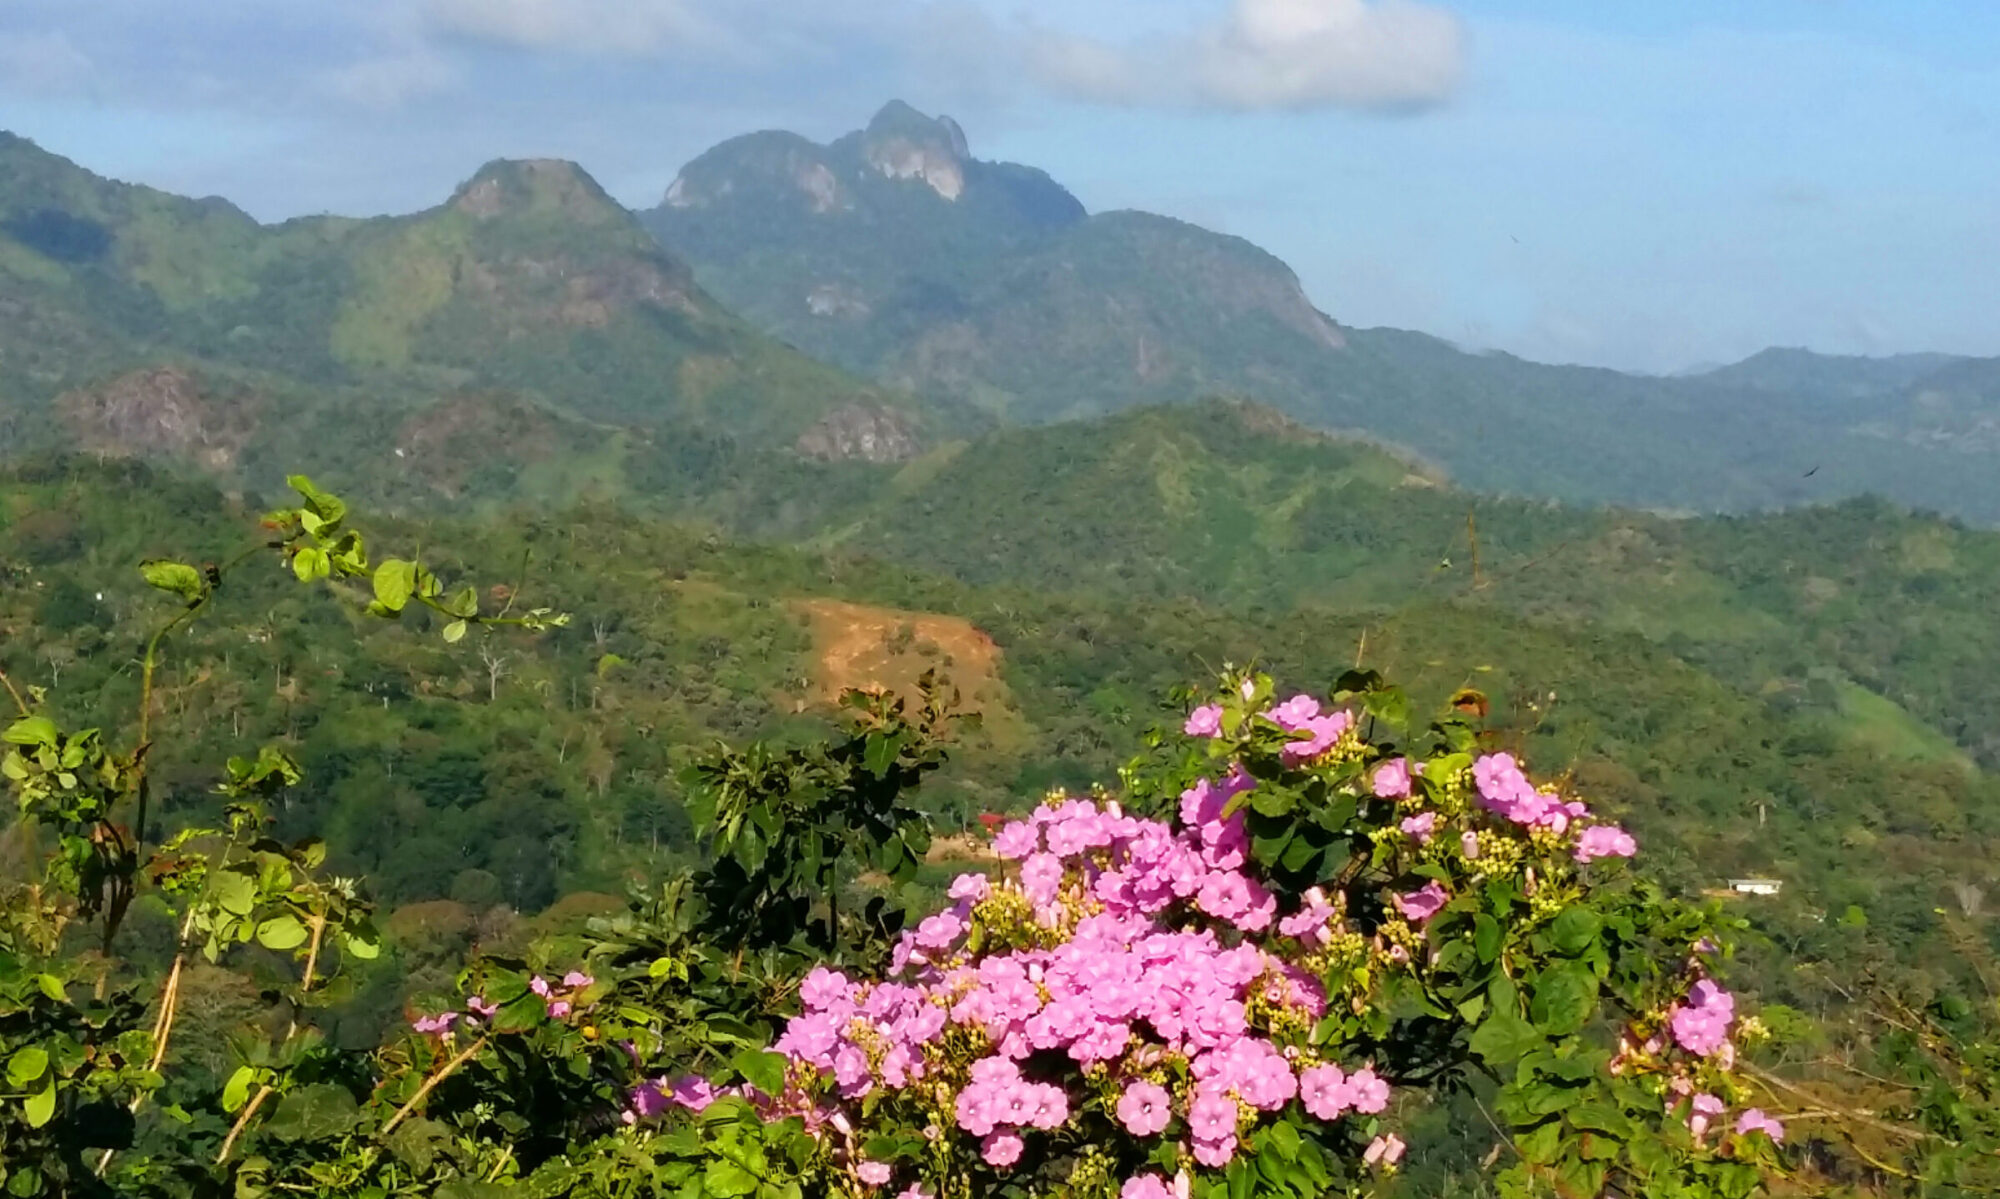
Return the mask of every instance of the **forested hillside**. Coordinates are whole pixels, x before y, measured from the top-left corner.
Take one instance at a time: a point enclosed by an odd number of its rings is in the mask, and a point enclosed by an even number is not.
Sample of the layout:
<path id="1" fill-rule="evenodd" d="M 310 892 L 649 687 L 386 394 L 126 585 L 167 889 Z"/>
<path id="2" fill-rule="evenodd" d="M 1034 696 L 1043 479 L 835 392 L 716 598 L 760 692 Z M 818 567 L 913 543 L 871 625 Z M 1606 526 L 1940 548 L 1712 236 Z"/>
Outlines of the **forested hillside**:
<path id="1" fill-rule="evenodd" d="M 1781 901 L 1755 909 L 1810 956 L 1853 952 L 1863 933 L 1816 921 L 1854 909 L 1915 961 L 1928 958 L 1934 909 L 1957 887 L 1983 888 L 2000 819 L 2000 785 L 1910 709 L 1969 710 L 1945 693 L 1912 692 L 1909 709 L 1859 684 L 1869 651 L 1891 664 L 1913 657 L 1836 618 L 1841 594 L 1902 586 L 1849 575 L 1821 608 L 1743 610 L 1736 640 L 1704 641 L 1666 621 L 1704 587 L 1651 557 L 1604 560 L 1603 546 L 1631 545 L 1631 527 L 1593 530 L 1602 575 L 1572 570 L 1528 586 L 1543 546 L 1510 539 L 1502 513 L 1475 580 L 1452 523 L 1464 506 L 1438 515 L 1436 556 L 1405 553 L 1406 576 L 1385 565 L 1343 595 L 1333 568 L 1281 605 L 1118 585 L 1114 575 L 1035 578 L 1031 559 L 1014 583 L 972 583 L 846 551 L 729 545 L 700 530 L 593 507 L 491 522 L 391 524 L 399 539 L 453 548 L 438 568 L 520 587 L 522 601 L 574 612 L 573 624 L 523 643 L 500 639 L 451 650 L 422 626 L 383 627 L 302 596 L 279 574 L 232 584 L 168 660 L 160 679 L 159 819 L 168 826 L 206 811 L 210 762 L 242 745 L 274 740 L 299 756 L 309 780 L 286 800 L 281 829 L 327 835 L 342 867 L 365 873 L 390 905 L 442 899 L 535 911 L 569 891 L 612 891 L 690 850 L 676 769 L 715 736 L 798 738 L 819 729 L 841 684 L 902 681 L 937 666 L 986 719 L 923 801 L 950 826 L 1113 771 L 1169 687 L 1224 661 L 1256 661 L 1291 677 L 1333 677 L 1359 660 L 1403 677 L 1430 703 L 1469 683 L 1496 697 L 1499 719 L 1538 760 L 1569 771 L 1644 837 L 1657 870 L 1695 890 L 1737 874 L 1775 874 L 1792 884 Z M 5 485 L 5 669 L 14 680 L 48 687 L 57 711 L 79 719 L 132 710 L 138 685 L 130 664 L 159 608 L 137 581 L 136 560 L 169 551 L 217 560 L 254 539 L 256 507 L 143 470 L 70 460 L 17 469 Z M 1435 493 L 1413 484 L 1384 489 L 1373 513 L 1354 502 L 1343 527 L 1401 541 L 1391 504 Z M 1751 525 L 1687 526 L 1689 555 L 1739 536 L 1745 560 L 1762 562 L 1768 544 Z M 1874 513 L 1909 544 L 1947 544 L 1948 530 Z M 1074 543 L 1086 559 L 1134 552 L 1079 528 Z M 1655 592 L 1649 578 L 1666 579 L 1650 628 L 1625 601 Z M 1151 508 L 1128 514 L 1135 530 L 1163 519 Z M 1321 450 L 1374 464 L 1368 452 L 1335 445 Z M 1766 533 L 1807 550 L 1793 529 Z M 1776 635 L 1809 614 L 1823 623 Z"/>

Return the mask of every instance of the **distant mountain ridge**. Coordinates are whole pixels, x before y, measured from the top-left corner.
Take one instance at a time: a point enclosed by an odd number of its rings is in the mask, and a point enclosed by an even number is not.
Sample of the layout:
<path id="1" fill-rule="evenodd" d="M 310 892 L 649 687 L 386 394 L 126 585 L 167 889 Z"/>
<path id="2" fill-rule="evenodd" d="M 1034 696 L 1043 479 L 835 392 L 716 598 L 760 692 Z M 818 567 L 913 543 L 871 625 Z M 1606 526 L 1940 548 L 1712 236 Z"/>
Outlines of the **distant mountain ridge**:
<path id="1" fill-rule="evenodd" d="M 1090 214 L 1053 180 L 1029 167 L 976 160 L 959 125 L 895 102 L 861 130 L 823 146 L 791 133 L 764 132 L 726 141 L 691 162 L 644 221 L 667 246 L 693 263 L 702 285 L 764 328 L 817 356 L 921 396 L 957 400 L 1026 424 L 1091 416 L 1139 405 L 1229 394 L 1270 404 L 1317 428 L 1361 431 L 1443 465 L 1465 486 L 1486 491 L 1694 512 L 1770 508 L 1876 491 L 1905 503 L 2000 522 L 2000 465 L 1987 422 L 2000 415 L 2000 387 L 1954 390 L 1942 419 L 1919 387 L 1925 375 L 1954 365 L 1946 355 L 1853 360 L 1777 351 L 1699 375 L 1667 379 L 1534 363 L 1503 354 L 1471 354 L 1423 333 L 1345 327 L 1314 307 L 1288 266 L 1249 242 L 1137 211 Z"/>
<path id="2" fill-rule="evenodd" d="M 725 309 L 578 165 L 556 160 L 494 161 L 481 168 L 442 205 L 404 217 L 306 218 L 265 227 L 221 200 L 194 201 L 101 178 L 20 138 L 0 138 L 0 402 L 18 445 L 71 442 L 106 452 L 162 456 L 224 473 L 332 459 L 345 470 L 388 477 L 419 448 L 474 469 L 596 456 L 599 471 L 615 430 L 701 427 L 767 444 L 788 445 L 848 408 L 873 413 L 907 403 L 787 348 Z M 481 436 L 532 434 L 527 444 L 481 442 Z"/>
<path id="3" fill-rule="evenodd" d="M 266 227 L 222 199 L 193 200 L 107 180 L 13 135 L 0 136 L 0 453 L 60 445 L 163 458 L 260 486 L 309 461 L 393 502 L 677 496 L 738 453 L 898 462 L 984 428 L 1094 417 L 1140 406 L 1228 396 L 1268 404 L 1307 426 L 1393 446 L 1474 491 L 1679 512 L 1743 511 L 1821 502 L 1868 492 L 1980 522 L 2000 523 L 2000 360 L 1921 355 L 1855 360 L 1778 349 L 1694 376 L 1663 379 L 1467 352 L 1421 332 L 1345 327 L 1317 309 L 1285 263 L 1246 241 L 1139 211 L 1094 214 L 1041 170 L 977 159 L 958 124 L 893 103 L 861 130 L 823 145 L 780 131 L 733 138 L 686 165 L 660 206 L 635 217 L 574 163 L 539 160 L 489 162 L 435 208 L 396 218 L 311 217 Z M 447 484 L 412 484 L 411 453 L 423 453 Z"/>

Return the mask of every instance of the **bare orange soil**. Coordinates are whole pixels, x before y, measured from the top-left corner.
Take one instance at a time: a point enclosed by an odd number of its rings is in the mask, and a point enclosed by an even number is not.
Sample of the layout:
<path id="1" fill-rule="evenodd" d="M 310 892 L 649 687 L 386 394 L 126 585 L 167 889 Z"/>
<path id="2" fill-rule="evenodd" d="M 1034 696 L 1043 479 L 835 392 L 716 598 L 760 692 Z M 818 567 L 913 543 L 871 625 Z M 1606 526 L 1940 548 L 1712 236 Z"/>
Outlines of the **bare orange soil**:
<path id="1" fill-rule="evenodd" d="M 814 702 L 831 702 L 848 688 L 881 688 L 896 694 L 913 694 L 918 677 L 931 668 L 960 692 L 960 709 L 981 715 L 985 738 L 999 745 L 1023 738 L 1027 730 L 1000 675 L 1003 655 L 992 639 L 965 619 L 939 614 L 898 610 L 826 599 L 795 600 L 793 607 L 809 619 L 815 653 Z"/>

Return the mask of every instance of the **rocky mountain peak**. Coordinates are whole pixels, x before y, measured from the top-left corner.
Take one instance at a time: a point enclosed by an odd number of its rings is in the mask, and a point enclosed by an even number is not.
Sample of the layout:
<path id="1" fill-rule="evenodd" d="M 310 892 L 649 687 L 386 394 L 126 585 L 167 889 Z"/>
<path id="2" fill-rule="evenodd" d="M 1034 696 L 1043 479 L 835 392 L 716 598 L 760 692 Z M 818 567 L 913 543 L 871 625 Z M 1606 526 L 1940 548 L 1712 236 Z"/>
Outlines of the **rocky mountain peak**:
<path id="1" fill-rule="evenodd" d="M 868 165 L 889 178 L 921 180 L 946 200 L 955 201 L 963 194 L 967 167 L 972 161 L 963 129 L 949 117 L 929 117 L 898 99 L 887 104 L 871 121 L 863 136 L 863 156 Z"/>
<path id="2" fill-rule="evenodd" d="M 618 219 L 623 210 L 590 175 L 574 162 L 558 159 L 540 158 L 490 161 L 452 195 L 451 207 L 481 220 L 507 215 L 556 213 L 580 222 L 594 224 Z"/>

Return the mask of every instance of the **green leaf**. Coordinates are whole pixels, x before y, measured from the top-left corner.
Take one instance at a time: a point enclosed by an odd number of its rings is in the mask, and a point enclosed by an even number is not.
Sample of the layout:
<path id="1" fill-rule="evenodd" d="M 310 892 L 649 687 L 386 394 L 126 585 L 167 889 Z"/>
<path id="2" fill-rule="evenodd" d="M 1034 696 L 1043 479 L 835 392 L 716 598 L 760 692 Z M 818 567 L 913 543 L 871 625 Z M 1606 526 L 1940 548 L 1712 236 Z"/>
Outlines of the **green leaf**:
<path id="1" fill-rule="evenodd" d="M 765 1051 L 746 1049 L 735 1056 L 732 1063 L 748 1082 L 767 1095 L 776 1096 L 782 1094 L 785 1088 L 787 1061 L 783 1055 Z"/>
<path id="2" fill-rule="evenodd" d="M 1611 1105 L 1603 1102 L 1586 1102 L 1577 1105 L 1568 1115 L 1569 1121 L 1578 1128 L 1586 1129 L 1621 1138 L 1630 1137 L 1634 1128 L 1626 1115 Z"/>
<path id="3" fill-rule="evenodd" d="M 448 611 L 462 618 L 470 618 L 478 612 L 478 597 L 475 587 L 467 586 L 445 605 Z"/>
<path id="4" fill-rule="evenodd" d="M 55 747 L 59 737 L 59 729 L 53 721 L 44 716 L 30 716 L 14 722 L 1 734 L 7 742 L 17 745 Z"/>
<path id="5" fill-rule="evenodd" d="M 346 955 L 362 961 L 372 961 L 380 955 L 380 945 L 371 925 L 345 928 L 342 942 Z"/>
<path id="6" fill-rule="evenodd" d="M 330 559 L 325 551 L 315 547 L 308 546 L 300 549 L 294 555 L 292 563 L 295 576 L 302 582 L 310 582 L 328 577 L 330 573 Z"/>
<path id="7" fill-rule="evenodd" d="M 543 998 L 527 990 L 510 1002 L 503 1005 L 493 1019 L 492 1028 L 494 1032 L 503 1034 L 521 1032 L 535 1027 L 547 1020 L 547 1009 Z"/>
<path id="8" fill-rule="evenodd" d="M 1510 1063 L 1543 1043 L 1543 1035 L 1510 1007 L 1494 1010 L 1473 1034 L 1469 1043 L 1471 1050 L 1490 1065 Z"/>
<path id="9" fill-rule="evenodd" d="M 346 505 L 336 497 L 320 491 L 307 476 L 300 474 L 287 477 L 287 484 L 306 500 L 308 508 L 328 524 L 338 523 L 346 515 Z"/>
<path id="10" fill-rule="evenodd" d="M 264 1129 L 265 1134 L 279 1140 L 303 1141 L 324 1139 L 351 1130 L 359 1114 L 355 1100 L 345 1088 L 330 1084 L 315 1084 L 284 1095 Z"/>
<path id="11" fill-rule="evenodd" d="M 903 744 L 903 736 L 874 733 L 866 738 L 864 749 L 864 766 L 869 773 L 879 778 L 885 776 L 900 754 Z"/>
<path id="12" fill-rule="evenodd" d="M 1503 931 L 1498 921 L 1485 912 L 1479 912 L 1475 918 L 1474 942 L 1479 959 L 1483 963 L 1491 963 L 1497 958 L 1503 939 Z"/>
<path id="13" fill-rule="evenodd" d="M 1602 927 L 1602 919 L 1595 910 L 1584 906 L 1572 906 L 1563 910 L 1556 918 L 1550 928 L 1551 941 L 1558 951 L 1569 956 L 1581 954 L 1596 940 Z"/>
<path id="14" fill-rule="evenodd" d="M 12 1087 L 24 1090 L 43 1075 L 49 1064 L 47 1052 L 40 1047 L 31 1045 L 18 1051 L 9 1059 L 6 1072 L 8 1081 Z"/>
<path id="15" fill-rule="evenodd" d="M 175 595 L 191 605 L 199 602 L 207 593 L 206 580 L 195 567 L 174 560 L 152 559 L 141 562 L 140 569 L 144 580 L 151 586 Z"/>
<path id="16" fill-rule="evenodd" d="M 455 643 L 461 640 L 466 634 L 468 627 L 467 620 L 460 619 L 452 622 L 446 626 L 443 632 L 443 638 L 448 643 Z"/>
<path id="17" fill-rule="evenodd" d="M 708 1193 L 726 1199 L 755 1193 L 760 1181 L 736 1162 L 727 1158 L 718 1157 L 710 1161 L 706 1169 L 703 1180 Z"/>
<path id="18" fill-rule="evenodd" d="M 1545 1033 L 1552 1036 L 1563 1036 L 1581 1030 L 1595 1006 L 1598 986 L 1596 977 L 1578 963 L 1563 963 L 1543 971 L 1536 981 L 1530 1009 L 1535 1024 Z"/>
<path id="19" fill-rule="evenodd" d="M 254 911 L 258 896 L 258 889 L 254 879 L 235 870 L 226 870 L 214 875 L 212 886 L 216 901 L 223 911 L 238 916 L 247 916 Z"/>
<path id="20" fill-rule="evenodd" d="M 416 585 L 416 568 L 414 563 L 396 559 L 387 559 L 378 566 L 373 577 L 373 588 L 376 599 L 387 611 L 394 613 L 401 612 L 414 592 Z"/>
<path id="21" fill-rule="evenodd" d="M 1527 1161 L 1538 1164 L 1546 1164 L 1554 1160 L 1560 1151 L 1561 1144 L 1562 1124 L 1560 1120 L 1551 1120 L 1513 1139 L 1515 1147 Z"/>
<path id="22" fill-rule="evenodd" d="M 54 1076 L 50 1074 L 41 1090 L 29 1096 L 24 1102 L 24 1108 L 27 1119 L 31 1127 L 39 1128 L 49 1123 L 54 1114 L 57 1096 L 57 1082 Z"/>
<path id="23" fill-rule="evenodd" d="M 264 922 L 257 929 L 256 938 L 264 947 L 278 951 L 288 951 L 304 944 L 308 937 L 307 928 L 295 916 L 286 913 Z"/>
<path id="24" fill-rule="evenodd" d="M 225 1085 L 220 1099 L 225 1112 L 235 1112 L 247 1102 L 256 1074 L 255 1068 L 248 1065 L 239 1067 L 231 1076 Z"/>
<path id="25" fill-rule="evenodd" d="M 37 974 L 35 981 L 38 988 L 44 995 L 53 1000 L 63 1003 L 68 1003 L 69 999 L 63 982 L 55 976 L 47 973 Z"/>

